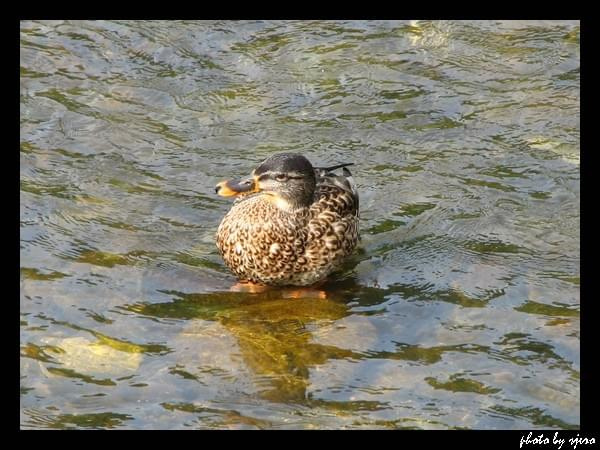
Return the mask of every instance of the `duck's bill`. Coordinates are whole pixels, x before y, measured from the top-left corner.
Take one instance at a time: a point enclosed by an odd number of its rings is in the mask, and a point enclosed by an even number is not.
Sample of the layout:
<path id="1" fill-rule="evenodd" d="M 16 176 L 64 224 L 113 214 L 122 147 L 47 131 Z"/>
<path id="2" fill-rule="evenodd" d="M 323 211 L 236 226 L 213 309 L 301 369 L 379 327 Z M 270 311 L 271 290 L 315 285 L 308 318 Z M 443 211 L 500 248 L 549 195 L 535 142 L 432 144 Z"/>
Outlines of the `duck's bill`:
<path id="1" fill-rule="evenodd" d="M 247 179 L 245 180 L 237 181 L 233 180 L 223 181 L 217 184 L 215 190 L 217 194 L 222 196 L 227 197 L 235 196 L 243 194 L 247 194 L 258 191 L 256 182 L 252 179 Z"/>

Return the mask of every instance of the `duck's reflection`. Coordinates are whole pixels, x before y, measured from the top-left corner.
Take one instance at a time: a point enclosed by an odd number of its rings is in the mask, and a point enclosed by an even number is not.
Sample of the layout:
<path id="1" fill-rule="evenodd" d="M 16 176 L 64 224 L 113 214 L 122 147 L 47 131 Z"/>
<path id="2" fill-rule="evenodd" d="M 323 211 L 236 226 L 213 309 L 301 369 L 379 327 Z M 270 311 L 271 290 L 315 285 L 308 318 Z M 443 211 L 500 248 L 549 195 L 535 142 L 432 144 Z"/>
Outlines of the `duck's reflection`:
<path id="1" fill-rule="evenodd" d="M 311 330 L 338 320 L 350 314 L 348 291 L 342 290 L 335 293 L 324 285 L 318 291 L 291 289 L 269 289 L 259 293 L 237 292 L 220 292 L 191 294 L 169 291 L 173 298 L 173 302 L 130 305 L 127 309 L 143 315 L 162 318 L 199 319 L 217 321 L 228 330 L 238 343 L 240 352 L 246 366 L 255 374 L 261 397 L 276 402 L 306 403 L 310 401 L 307 395 L 310 368 L 325 363 L 331 359 L 361 357 L 352 351 L 337 347 L 312 342 Z"/>
<path id="2" fill-rule="evenodd" d="M 262 376 L 261 396 L 272 401 L 303 402 L 307 400 L 306 392 L 309 381 L 309 367 L 324 364 L 327 360 L 354 356 L 351 351 L 332 346 L 327 346 L 312 342 L 310 328 L 342 318 L 349 314 L 347 304 L 328 298 L 314 298 L 306 297 L 297 299 L 279 298 L 242 305 L 222 320 L 222 324 L 237 338 L 240 350 L 246 364 L 255 374 Z"/>

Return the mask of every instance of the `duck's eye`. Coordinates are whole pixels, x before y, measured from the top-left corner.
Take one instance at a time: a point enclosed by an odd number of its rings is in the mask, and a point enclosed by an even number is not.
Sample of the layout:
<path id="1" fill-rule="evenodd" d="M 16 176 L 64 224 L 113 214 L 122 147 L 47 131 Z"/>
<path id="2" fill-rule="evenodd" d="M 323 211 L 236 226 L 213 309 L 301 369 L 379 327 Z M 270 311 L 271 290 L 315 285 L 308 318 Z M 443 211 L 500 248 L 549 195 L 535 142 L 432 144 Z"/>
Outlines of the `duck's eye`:
<path id="1" fill-rule="evenodd" d="M 284 174 L 277 174 L 275 177 L 276 180 L 281 181 L 285 181 L 287 178 L 288 177 Z"/>

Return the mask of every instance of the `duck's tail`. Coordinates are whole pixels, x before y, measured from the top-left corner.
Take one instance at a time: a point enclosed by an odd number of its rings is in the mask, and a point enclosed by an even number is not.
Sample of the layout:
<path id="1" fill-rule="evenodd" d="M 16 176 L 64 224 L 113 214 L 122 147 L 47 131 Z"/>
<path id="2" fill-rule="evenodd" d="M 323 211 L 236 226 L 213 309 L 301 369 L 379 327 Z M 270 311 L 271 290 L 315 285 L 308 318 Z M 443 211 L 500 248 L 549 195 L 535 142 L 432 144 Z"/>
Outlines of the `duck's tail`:
<path id="1" fill-rule="evenodd" d="M 339 164 L 334 166 L 326 167 L 316 167 L 314 168 L 320 171 L 329 172 L 330 172 L 340 168 L 343 168 L 349 166 L 354 165 L 354 163 L 342 163 L 344 164 Z"/>

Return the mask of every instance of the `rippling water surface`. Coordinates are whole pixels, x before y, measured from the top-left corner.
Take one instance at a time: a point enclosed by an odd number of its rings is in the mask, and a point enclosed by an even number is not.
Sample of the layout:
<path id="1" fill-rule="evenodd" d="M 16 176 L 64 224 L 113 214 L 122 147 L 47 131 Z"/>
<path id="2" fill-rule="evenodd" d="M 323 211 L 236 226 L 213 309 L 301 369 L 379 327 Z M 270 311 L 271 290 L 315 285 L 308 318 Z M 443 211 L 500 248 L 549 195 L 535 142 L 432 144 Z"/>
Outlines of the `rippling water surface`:
<path id="1" fill-rule="evenodd" d="M 21 424 L 22 428 L 571 428 L 580 424 L 579 23 L 571 21 L 459 22 L 393 21 L 211 22 L 131 22 L 21 21 L 20 66 Z M 324 287 L 328 298 L 288 298 L 284 289 L 255 294 L 229 291 L 235 280 L 222 263 L 214 243 L 215 230 L 231 202 L 214 194 L 214 185 L 223 179 L 248 174 L 263 158 L 281 151 L 303 152 L 316 166 L 351 161 L 361 196 L 361 248 Z"/>

